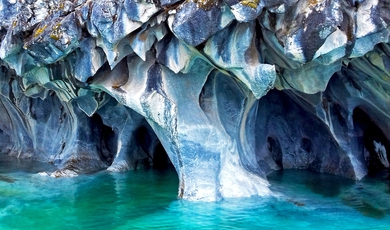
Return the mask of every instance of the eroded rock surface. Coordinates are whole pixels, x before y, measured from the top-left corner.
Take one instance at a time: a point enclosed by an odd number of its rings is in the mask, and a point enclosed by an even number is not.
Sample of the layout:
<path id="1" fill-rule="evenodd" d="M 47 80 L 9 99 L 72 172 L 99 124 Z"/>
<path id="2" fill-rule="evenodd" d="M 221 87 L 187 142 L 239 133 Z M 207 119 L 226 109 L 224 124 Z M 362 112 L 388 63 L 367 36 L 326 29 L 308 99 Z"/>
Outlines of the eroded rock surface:
<path id="1" fill-rule="evenodd" d="M 224 197 L 237 197 L 270 194 L 265 176 L 272 171 L 290 168 L 307 169 L 358 179 L 384 170 L 388 172 L 390 155 L 390 47 L 389 42 L 390 2 L 386 0 L 336 1 L 292 0 L 271 1 L 267 0 L 205 0 L 187 1 L 79 0 L 75 1 L 53 0 L 20 1 L 0 0 L 0 138 L 1 153 L 53 163 L 59 170 L 48 175 L 58 176 L 104 169 L 118 171 L 149 167 L 166 167 L 173 164 L 179 177 L 179 197 L 193 200 L 217 200 Z"/>

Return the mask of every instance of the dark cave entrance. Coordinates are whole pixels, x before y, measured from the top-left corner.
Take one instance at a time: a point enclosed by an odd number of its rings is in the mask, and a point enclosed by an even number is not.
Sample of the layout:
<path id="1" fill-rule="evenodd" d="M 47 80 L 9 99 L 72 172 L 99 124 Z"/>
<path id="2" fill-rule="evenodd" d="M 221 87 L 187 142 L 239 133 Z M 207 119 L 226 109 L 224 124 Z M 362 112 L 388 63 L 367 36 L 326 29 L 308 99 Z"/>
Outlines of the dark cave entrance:
<path id="1" fill-rule="evenodd" d="M 364 110 L 360 108 L 355 108 L 353 112 L 353 120 L 356 133 L 360 143 L 362 143 L 362 149 L 366 165 L 368 169 L 368 175 L 374 177 L 389 177 L 389 162 L 390 156 L 389 152 L 390 148 L 390 143 L 381 130 Z"/>
<path id="2" fill-rule="evenodd" d="M 90 135 L 97 147 L 100 160 L 104 162 L 109 170 L 116 171 L 121 171 L 143 169 L 157 169 L 161 170 L 173 168 L 173 166 L 168 155 L 156 134 L 145 118 L 130 109 L 123 107 L 118 107 L 116 103 L 106 105 L 107 109 L 94 114 L 91 118 L 91 133 Z M 120 123 L 114 119 L 122 119 Z"/>
<path id="3" fill-rule="evenodd" d="M 96 142 L 99 146 L 99 155 L 101 160 L 109 165 L 111 165 L 114 159 L 115 155 L 117 151 L 117 139 L 118 141 L 117 135 L 112 128 L 104 124 L 101 118 L 98 114 L 94 114 L 92 117 L 93 124 L 93 128 L 95 136 Z"/>
<path id="4" fill-rule="evenodd" d="M 268 137 L 267 140 L 267 145 L 269 152 L 272 157 L 272 158 L 276 164 L 279 168 L 279 170 L 283 170 L 283 155 L 281 146 L 279 140 L 276 138 Z"/>
<path id="5" fill-rule="evenodd" d="M 160 142 L 155 148 L 153 162 L 153 167 L 156 169 L 161 170 L 166 169 L 174 167 L 173 166 L 164 148 Z"/>
<path id="6" fill-rule="evenodd" d="M 146 168 L 151 166 L 155 169 L 162 170 L 167 169 L 173 167 L 173 166 L 164 148 L 154 132 L 150 126 L 146 125 L 139 127 L 134 133 L 134 137 L 137 145 L 142 149 L 148 159 L 143 160 Z"/>
<path id="7" fill-rule="evenodd" d="M 9 135 L 6 133 L 1 129 L 0 130 L 0 154 L 8 151 L 8 149 L 12 148 L 9 146 L 11 142 L 10 139 Z"/>

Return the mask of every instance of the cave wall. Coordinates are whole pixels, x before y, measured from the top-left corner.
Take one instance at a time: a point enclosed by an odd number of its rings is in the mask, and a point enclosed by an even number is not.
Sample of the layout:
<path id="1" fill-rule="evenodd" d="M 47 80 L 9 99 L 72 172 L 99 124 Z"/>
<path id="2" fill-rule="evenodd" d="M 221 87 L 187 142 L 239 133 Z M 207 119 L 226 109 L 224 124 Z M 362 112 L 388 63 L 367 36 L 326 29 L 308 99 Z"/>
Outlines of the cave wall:
<path id="1" fill-rule="evenodd" d="M 199 200 L 216 200 L 220 198 L 270 194 L 266 175 L 273 171 L 291 168 L 306 169 L 360 179 L 368 174 L 388 170 L 390 130 L 389 98 L 390 60 L 389 31 L 390 16 L 389 1 L 362 0 L 312 1 L 307 0 L 253 1 L 208 0 L 186 1 L 81 0 L 73 1 L 56 0 L 18 1 L 0 0 L 0 82 L 0 145 L 2 153 L 52 163 L 58 167 L 53 176 L 67 176 L 104 169 L 118 171 L 174 165 L 180 181 L 178 195 L 186 199 Z"/>

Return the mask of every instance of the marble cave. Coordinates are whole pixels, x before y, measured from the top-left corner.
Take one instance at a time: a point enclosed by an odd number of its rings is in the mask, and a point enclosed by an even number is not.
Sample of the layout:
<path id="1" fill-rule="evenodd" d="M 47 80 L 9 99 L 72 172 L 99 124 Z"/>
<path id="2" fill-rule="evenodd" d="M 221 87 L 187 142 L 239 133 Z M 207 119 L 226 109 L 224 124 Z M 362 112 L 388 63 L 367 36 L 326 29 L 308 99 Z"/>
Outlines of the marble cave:
<path id="1" fill-rule="evenodd" d="M 2 154 L 53 164 L 57 170 L 45 173 L 54 177 L 67 177 L 104 170 L 116 172 L 151 167 L 157 168 L 174 167 L 179 178 L 178 197 L 189 200 L 212 201 L 230 197 L 264 196 L 270 194 L 269 185 L 266 176 L 272 172 L 285 169 L 299 169 L 331 174 L 358 180 L 366 176 L 379 174 L 389 177 L 390 139 L 390 0 L 68 0 L 0 0 L 0 149 Z"/>

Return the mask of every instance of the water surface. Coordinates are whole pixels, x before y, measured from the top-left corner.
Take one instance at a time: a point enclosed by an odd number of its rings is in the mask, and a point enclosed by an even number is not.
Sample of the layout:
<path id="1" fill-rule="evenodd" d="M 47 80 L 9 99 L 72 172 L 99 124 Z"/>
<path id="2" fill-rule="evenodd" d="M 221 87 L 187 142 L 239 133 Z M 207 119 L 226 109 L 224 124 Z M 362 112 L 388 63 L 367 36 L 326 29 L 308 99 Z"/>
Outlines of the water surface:
<path id="1" fill-rule="evenodd" d="M 0 229 L 171 229 L 334 229 L 390 229 L 390 189 L 388 181 L 369 178 L 359 182 L 328 175 L 292 170 L 275 173 L 269 176 L 271 188 L 275 192 L 275 197 L 256 197 L 224 200 L 219 202 L 209 203 L 178 200 L 176 196 L 178 183 L 176 172 L 172 169 L 163 171 L 151 170 L 141 170 L 122 173 L 99 172 L 91 175 L 83 175 L 73 178 L 54 178 L 37 175 L 38 171 L 53 170 L 49 165 L 0 157 Z"/>

